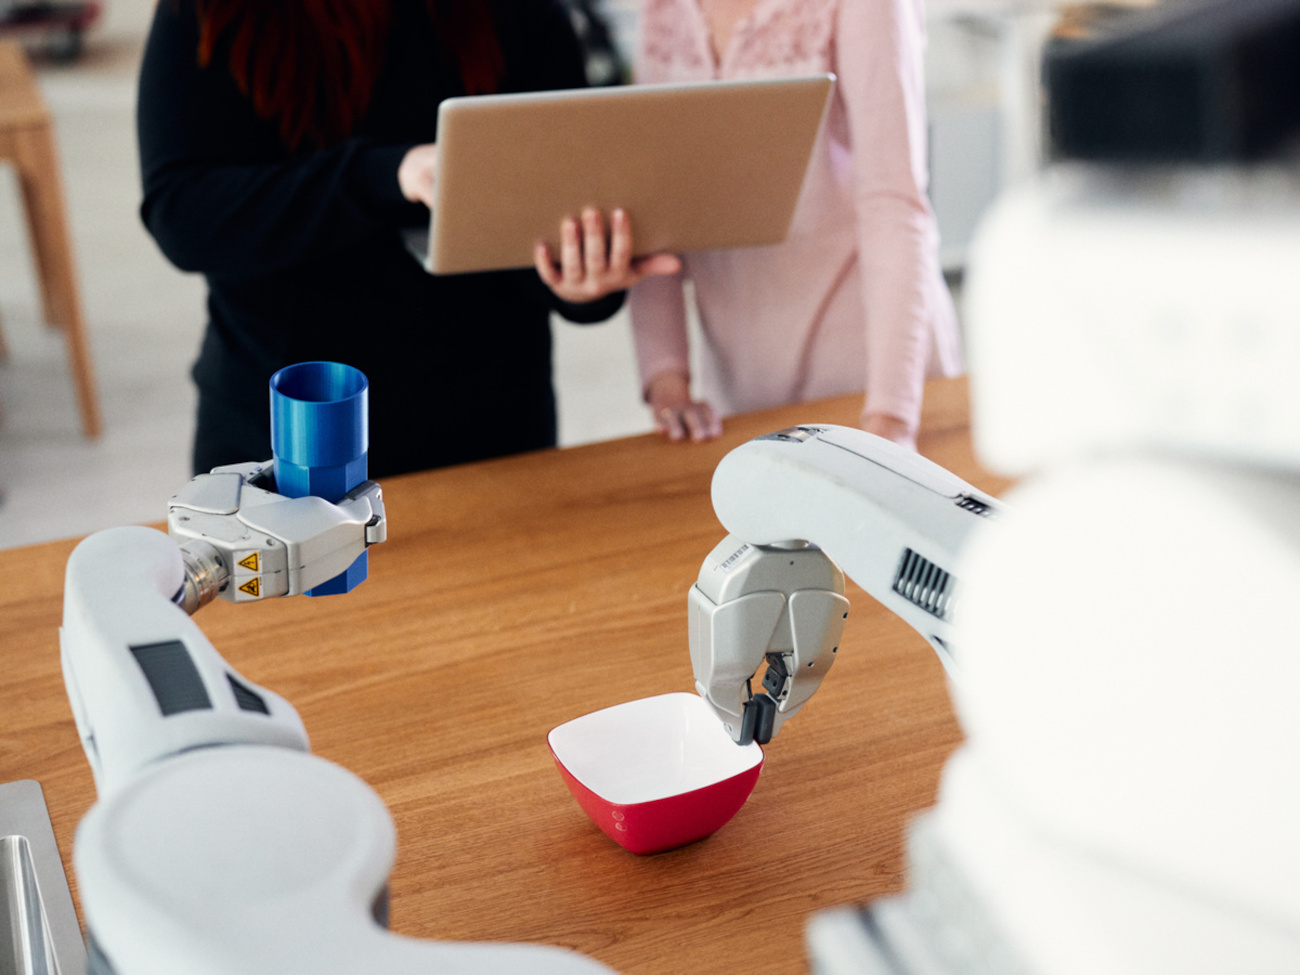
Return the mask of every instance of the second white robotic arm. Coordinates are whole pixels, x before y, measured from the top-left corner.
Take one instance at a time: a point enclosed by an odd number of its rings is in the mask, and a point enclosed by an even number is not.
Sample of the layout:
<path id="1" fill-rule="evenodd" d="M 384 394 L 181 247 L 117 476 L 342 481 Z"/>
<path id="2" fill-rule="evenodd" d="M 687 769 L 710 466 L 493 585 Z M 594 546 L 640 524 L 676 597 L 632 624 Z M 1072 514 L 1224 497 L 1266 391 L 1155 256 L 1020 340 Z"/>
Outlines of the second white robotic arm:
<path id="1" fill-rule="evenodd" d="M 885 439 L 846 426 L 810 425 L 784 430 L 747 442 L 727 455 L 714 473 L 712 494 L 715 511 L 729 534 L 707 558 L 689 597 L 690 649 L 697 691 L 709 702 L 734 740 L 766 742 L 815 692 L 834 660 L 848 610 L 841 571 L 925 636 L 951 674 L 956 664 L 949 634 L 956 582 L 950 568 L 971 529 L 999 510 L 998 502 L 936 464 Z M 753 693 L 750 680 L 766 660 L 762 691 Z"/>

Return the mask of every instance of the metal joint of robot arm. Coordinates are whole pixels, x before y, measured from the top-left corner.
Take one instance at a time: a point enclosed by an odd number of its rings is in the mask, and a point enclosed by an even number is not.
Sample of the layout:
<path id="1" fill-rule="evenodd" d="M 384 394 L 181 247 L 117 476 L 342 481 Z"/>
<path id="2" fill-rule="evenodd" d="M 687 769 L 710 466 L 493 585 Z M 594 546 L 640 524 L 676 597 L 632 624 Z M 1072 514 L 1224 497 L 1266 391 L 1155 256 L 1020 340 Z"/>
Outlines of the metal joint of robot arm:
<path id="1" fill-rule="evenodd" d="M 843 574 L 821 549 L 798 540 L 779 545 L 752 545 L 729 535 L 707 557 L 688 599 L 689 644 L 697 691 L 713 708 L 731 737 L 740 744 L 768 742 L 816 691 L 834 661 L 848 611 Z M 751 681 L 763 661 L 767 663 L 762 692 L 753 693 Z"/>
<path id="2" fill-rule="evenodd" d="M 267 488 L 271 461 L 222 467 L 196 477 L 169 501 L 168 530 L 186 551 L 188 591 L 181 594 L 177 601 L 190 613 L 217 595 L 233 603 L 304 593 L 344 572 L 368 546 L 386 540 L 386 521 L 380 485 L 372 481 L 363 482 L 336 505 L 314 495 L 290 499 Z"/>

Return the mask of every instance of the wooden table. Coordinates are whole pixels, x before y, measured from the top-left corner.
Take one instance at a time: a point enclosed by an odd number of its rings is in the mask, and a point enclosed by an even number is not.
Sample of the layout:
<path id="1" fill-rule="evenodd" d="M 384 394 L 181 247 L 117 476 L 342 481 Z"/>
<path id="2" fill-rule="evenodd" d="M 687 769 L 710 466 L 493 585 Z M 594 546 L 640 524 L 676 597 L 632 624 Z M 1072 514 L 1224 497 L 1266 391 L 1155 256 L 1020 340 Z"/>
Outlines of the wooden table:
<path id="1" fill-rule="evenodd" d="M 902 831 L 911 814 L 932 803 L 941 765 L 960 738 L 939 662 L 918 635 L 857 589 L 838 664 L 814 700 L 767 748 L 767 763 L 751 800 L 732 822 L 708 840 L 666 854 L 639 858 L 617 847 L 584 816 L 563 785 L 545 745 L 548 729 L 579 715 L 634 698 L 693 687 L 686 635 L 686 596 L 704 558 L 723 534 L 708 500 L 711 471 L 728 450 L 751 437 L 798 422 L 854 423 L 861 400 L 849 397 L 732 418 L 721 441 L 703 445 L 669 444 L 652 435 L 391 479 L 385 486 L 390 541 L 371 551 L 369 581 L 348 596 L 209 606 L 196 618 L 237 671 L 287 697 L 302 713 L 316 752 L 361 774 L 388 803 L 399 833 L 398 861 L 392 876 L 392 926 L 403 934 L 442 939 L 538 941 L 570 946 L 627 973 L 804 971 L 803 930 L 811 911 L 894 892 L 903 885 Z M 0 552 L 5 584 L 0 590 L 0 782 L 33 777 L 43 784 L 68 873 L 75 828 L 95 795 L 62 688 L 57 639 L 68 541 Z M 951 379 L 930 384 L 921 451 L 991 494 L 1007 486 L 975 465 L 968 436 L 966 384 Z M 143 485 L 157 492 L 161 513 L 173 485 Z"/>

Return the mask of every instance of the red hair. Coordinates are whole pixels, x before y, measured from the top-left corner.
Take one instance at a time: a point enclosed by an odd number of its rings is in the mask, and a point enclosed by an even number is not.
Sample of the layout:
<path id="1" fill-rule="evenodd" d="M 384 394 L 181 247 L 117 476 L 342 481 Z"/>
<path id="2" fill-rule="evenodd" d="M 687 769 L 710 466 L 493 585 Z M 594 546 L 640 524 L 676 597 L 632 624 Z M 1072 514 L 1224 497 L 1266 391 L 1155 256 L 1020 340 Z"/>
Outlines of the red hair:
<path id="1" fill-rule="evenodd" d="M 294 150 L 306 142 L 319 149 L 350 136 L 369 105 L 382 62 L 391 13 L 390 0 L 197 0 L 200 34 L 198 57 L 201 67 L 210 65 L 218 42 L 229 33 L 229 70 L 240 91 L 247 96 L 260 117 L 275 121 L 282 143 Z M 430 20 L 445 46 L 455 56 L 467 95 L 496 92 L 505 70 L 488 0 L 426 0 Z"/>

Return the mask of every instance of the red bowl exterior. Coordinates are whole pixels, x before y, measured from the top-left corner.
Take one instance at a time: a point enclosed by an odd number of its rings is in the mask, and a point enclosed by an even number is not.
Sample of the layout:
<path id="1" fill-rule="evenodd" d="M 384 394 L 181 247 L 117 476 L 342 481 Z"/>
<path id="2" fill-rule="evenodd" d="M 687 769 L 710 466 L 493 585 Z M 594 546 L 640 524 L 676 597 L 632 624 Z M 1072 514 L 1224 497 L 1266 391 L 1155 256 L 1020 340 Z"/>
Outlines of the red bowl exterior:
<path id="1" fill-rule="evenodd" d="M 617 843 L 635 854 L 646 855 L 674 849 L 707 837 L 729 821 L 748 799 L 758 779 L 765 756 L 749 769 L 713 784 L 693 791 L 646 802 L 626 805 L 610 802 L 588 788 L 572 775 L 552 750 L 552 755 L 564 780 L 581 807 L 598 827 Z"/>

